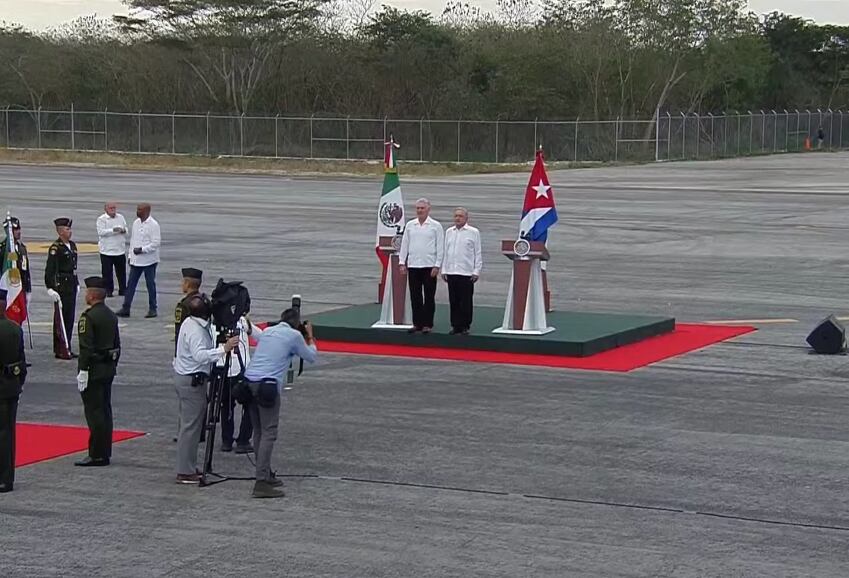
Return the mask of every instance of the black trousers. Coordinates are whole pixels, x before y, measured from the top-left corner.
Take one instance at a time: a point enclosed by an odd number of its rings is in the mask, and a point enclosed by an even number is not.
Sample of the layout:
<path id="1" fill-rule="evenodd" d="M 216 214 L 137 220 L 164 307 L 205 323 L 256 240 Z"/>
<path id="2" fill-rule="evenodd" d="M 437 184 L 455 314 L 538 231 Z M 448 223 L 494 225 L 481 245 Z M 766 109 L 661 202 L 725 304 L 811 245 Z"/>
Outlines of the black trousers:
<path id="1" fill-rule="evenodd" d="M 12 398 L 0 399 L 0 485 L 4 485 L 11 488 L 14 483 L 15 453 L 15 436 L 16 418 L 18 402 L 18 396 Z"/>
<path id="2" fill-rule="evenodd" d="M 474 285 L 470 276 L 456 275 L 448 275 L 447 280 L 449 296 L 451 326 L 457 331 L 467 330 L 471 327 L 473 312 L 473 301 Z"/>
<path id="3" fill-rule="evenodd" d="M 107 378 L 89 379 L 88 387 L 81 393 L 86 421 L 90 431 L 89 444 L 89 456 L 93 459 L 111 459 L 112 447 L 113 419 L 111 401 L 111 393 L 113 377 Z"/>
<path id="4" fill-rule="evenodd" d="M 127 282 L 126 271 L 126 267 L 127 263 L 125 254 L 115 256 L 105 255 L 101 253 L 100 256 L 102 276 L 107 294 L 112 295 L 114 291 L 113 269 L 118 282 L 118 293 L 121 297 L 125 294 Z"/>
<path id="5" fill-rule="evenodd" d="M 59 293 L 62 303 L 62 314 L 64 322 L 65 333 L 67 337 L 67 346 L 70 353 L 72 338 L 74 333 L 75 323 L 76 295 L 76 291 L 61 291 Z M 53 352 L 58 355 L 62 351 L 61 346 L 62 337 L 58 318 L 58 314 L 54 313 Z"/>
<path id="6" fill-rule="evenodd" d="M 253 432 L 250 414 L 247 407 L 243 405 L 238 437 L 234 440 L 235 424 L 235 410 L 236 402 L 231 393 L 233 384 L 236 379 L 235 377 L 228 377 L 221 398 L 221 426 L 222 444 L 231 447 L 234 441 L 239 446 L 246 446 L 250 444 Z"/>
<path id="7" fill-rule="evenodd" d="M 410 294 L 413 319 L 413 325 L 418 328 L 427 327 L 432 328 L 434 324 L 435 304 L 435 295 L 437 283 L 437 278 L 431 276 L 432 268 L 408 268 L 408 279 Z"/>

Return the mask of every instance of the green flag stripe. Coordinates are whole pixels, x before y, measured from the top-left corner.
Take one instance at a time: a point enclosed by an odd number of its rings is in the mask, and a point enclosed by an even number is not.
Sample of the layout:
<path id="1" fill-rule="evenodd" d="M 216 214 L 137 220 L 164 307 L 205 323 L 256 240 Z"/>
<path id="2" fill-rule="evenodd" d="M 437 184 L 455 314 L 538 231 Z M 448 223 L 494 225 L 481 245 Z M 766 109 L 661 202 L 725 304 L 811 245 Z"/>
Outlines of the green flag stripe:
<path id="1" fill-rule="evenodd" d="M 390 173 L 385 173 L 385 175 L 381 197 L 391 192 L 400 187 L 400 183 L 399 178 L 397 173 L 394 172 Z"/>

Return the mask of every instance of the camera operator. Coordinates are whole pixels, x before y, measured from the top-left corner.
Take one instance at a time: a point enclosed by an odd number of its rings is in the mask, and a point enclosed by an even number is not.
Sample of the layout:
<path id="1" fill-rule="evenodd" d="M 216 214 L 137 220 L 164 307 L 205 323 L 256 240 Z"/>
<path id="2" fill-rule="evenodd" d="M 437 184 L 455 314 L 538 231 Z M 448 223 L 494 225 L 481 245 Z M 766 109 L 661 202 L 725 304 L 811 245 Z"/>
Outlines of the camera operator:
<path id="1" fill-rule="evenodd" d="M 270 461 L 277 435 L 280 407 L 280 398 L 286 373 L 294 356 L 298 356 L 309 363 L 316 362 L 317 352 L 311 324 L 307 322 L 301 325 L 299 308 L 289 308 L 282 313 L 280 322 L 267 328 L 257 337 L 258 344 L 253 357 L 245 373 L 245 378 L 252 394 L 252 401 L 248 404 L 254 431 L 253 442 L 256 460 L 256 480 L 252 495 L 256 498 L 270 498 L 283 497 L 285 493 L 277 488 L 283 483 L 272 474 Z"/>
<path id="2" fill-rule="evenodd" d="M 189 318 L 183 322 L 178 338 L 176 355 L 173 364 L 175 372 L 175 387 L 179 403 L 180 419 L 180 427 L 177 446 L 177 483 L 186 484 L 200 483 L 197 468 L 197 453 L 207 405 L 207 384 L 210 372 L 210 366 L 238 346 L 239 337 L 235 335 L 219 346 L 214 346 L 214 339 L 210 328 L 211 306 L 205 295 L 195 295 L 188 302 Z"/>
<path id="3" fill-rule="evenodd" d="M 241 377 L 250 362 L 250 345 L 249 340 L 251 336 L 257 337 L 263 330 L 252 323 L 246 315 L 239 318 L 236 327 L 239 337 L 238 355 L 233 355 L 230 363 L 227 381 L 222 391 L 221 402 L 221 432 L 222 440 L 220 448 L 222 452 L 231 452 L 235 440 L 237 454 L 245 454 L 254 452 L 251 441 L 253 431 L 248 406 L 243 404 L 238 436 L 234 439 L 235 425 L 235 410 L 236 400 L 232 392 L 233 387 Z M 224 366 L 224 359 L 217 361 L 218 366 Z"/>

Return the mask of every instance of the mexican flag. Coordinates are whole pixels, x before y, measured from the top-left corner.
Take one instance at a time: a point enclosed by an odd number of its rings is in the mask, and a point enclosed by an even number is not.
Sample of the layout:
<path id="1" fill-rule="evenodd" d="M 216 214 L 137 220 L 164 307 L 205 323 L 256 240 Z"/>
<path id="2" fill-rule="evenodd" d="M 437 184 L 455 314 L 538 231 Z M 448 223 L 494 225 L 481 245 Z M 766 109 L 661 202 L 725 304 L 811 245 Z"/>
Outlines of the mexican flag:
<path id="1" fill-rule="evenodd" d="M 379 237 L 384 236 L 393 236 L 402 232 L 405 224 L 404 209 L 403 201 L 394 153 L 399 146 L 390 134 L 390 140 L 385 143 L 384 168 L 384 182 L 377 209 L 376 252 L 382 266 L 381 288 L 385 280 L 389 259 L 388 255 L 379 250 Z"/>
<path id="2" fill-rule="evenodd" d="M 0 289 L 7 290 L 6 305 L 6 314 L 7 318 L 19 324 L 23 323 L 27 316 L 26 297 L 23 289 L 20 272 L 17 267 L 16 243 L 14 239 L 11 218 L 8 213 L 5 225 L 6 251 L 3 256 L 2 275 L 0 279 Z"/>

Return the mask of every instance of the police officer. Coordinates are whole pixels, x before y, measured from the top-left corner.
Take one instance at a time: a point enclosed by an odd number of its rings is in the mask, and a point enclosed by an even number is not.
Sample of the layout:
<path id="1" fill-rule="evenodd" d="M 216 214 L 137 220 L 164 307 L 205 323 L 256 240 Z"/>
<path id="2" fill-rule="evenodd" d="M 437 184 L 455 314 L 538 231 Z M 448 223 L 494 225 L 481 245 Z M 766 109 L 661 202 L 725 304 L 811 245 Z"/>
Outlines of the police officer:
<path id="1" fill-rule="evenodd" d="M 15 251 L 17 255 L 17 268 L 20 272 L 23 290 L 27 295 L 27 303 L 29 303 L 29 296 L 32 291 L 32 286 L 28 255 L 26 246 L 21 240 L 21 227 L 20 220 L 16 217 L 11 217 L 3 222 L 4 231 L 10 222 L 11 223 L 15 245 Z M 7 251 L 5 236 L 0 243 L 0 255 L 5 255 Z"/>
<path id="2" fill-rule="evenodd" d="M 5 310 L 6 290 L 0 290 L 0 493 L 13 491 L 15 456 L 15 431 L 18 400 L 27 374 L 22 331 L 17 324 L 5 318 Z"/>
<path id="3" fill-rule="evenodd" d="M 62 217 L 54 220 L 58 237 L 50 246 L 45 271 L 45 284 L 51 297 L 57 304 L 61 303 L 61 311 L 64 324 L 59 323 L 59 307 L 55 307 L 53 346 L 55 357 L 61 359 L 70 359 L 78 356 L 71 352 L 70 344 L 75 316 L 76 299 L 78 284 L 77 271 L 77 249 L 75 244 L 71 239 L 72 219 Z"/>
<path id="4" fill-rule="evenodd" d="M 88 457 L 75 463 L 76 466 L 108 466 L 111 458 L 113 423 L 111 401 L 111 390 L 121 350 L 117 316 L 105 304 L 106 293 L 104 281 L 101 277 L 90 277 L 85 279 L 86 292 L 85 299 L 88 308 L 81 315 L 78 325 L 80 353 L 78 363 L 78 388 L 81 394 L 86 419 L 90 432 Z"/>
<path id="5" fill-rule="evenodd" d="M 181 271 L 183 276 L 181 284 L 181 290 L 184 296 L 178 303 L 175 309 L 174 321 L 175 331 L 175 356 L 176 354 L 177 341 L 183 321 L 189 317 L 189 312 L 188 303 L 191 297 L 199 293 L 202 280 L 202 271 L 194 268 L 183 268 Z"/>

